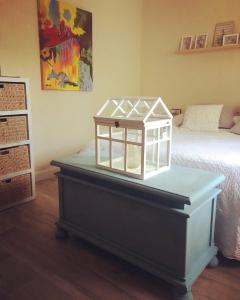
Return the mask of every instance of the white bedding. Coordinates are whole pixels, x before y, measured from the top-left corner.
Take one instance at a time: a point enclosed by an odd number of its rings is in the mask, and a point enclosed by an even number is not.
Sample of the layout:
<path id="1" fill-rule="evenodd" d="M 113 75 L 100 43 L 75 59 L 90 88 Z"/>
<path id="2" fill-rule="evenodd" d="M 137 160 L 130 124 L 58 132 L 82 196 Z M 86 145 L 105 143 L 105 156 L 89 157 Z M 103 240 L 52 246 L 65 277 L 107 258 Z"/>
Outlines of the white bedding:
<path id="1" fill-rule="evenodd" d="M 240 260 L 240 136 L 223 130 L 218 132 L 201 132 L 178 128 L 173 128 L 173 135 L 172 158 L 172 163 L 175 164 L 199 168 L 208 170 L 223 174 L 226 176 L 225 182 L 221 186 L 222 192 L 219 197 L 217 208 L 216 226 L 215 237 L 217 246 L 226 257 Z"/>

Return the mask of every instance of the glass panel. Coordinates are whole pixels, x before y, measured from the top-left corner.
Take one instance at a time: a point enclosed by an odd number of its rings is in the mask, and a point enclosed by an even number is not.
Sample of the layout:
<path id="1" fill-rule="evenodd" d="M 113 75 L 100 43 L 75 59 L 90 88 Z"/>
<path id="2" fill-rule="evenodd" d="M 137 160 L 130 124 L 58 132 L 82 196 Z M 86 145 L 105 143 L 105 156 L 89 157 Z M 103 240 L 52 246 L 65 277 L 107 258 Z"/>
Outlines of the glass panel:
<path id="1" fill-rule="evenodd" d="M 142 130 L 132 129 L 127 129 L 127 141 L 138 142 L 138 143 L 142 143 Z"/>
<path id="2" fill-rule="evenodd" d="M 98 139 L 97 141 L 98 145 L 97 144 L 98 150 L 98 164 L 105 166 L 110 167 L 110 160 L 109 145 L 109 141 L 107 140 Z"/>
<path id="3" fill-rule="evenodd" d="M 118 101 L 112 102 L 114 101 L 109 101 L 107 102 L 103 105 L 101 109 L 101 113 L 98 115 L 101 117 L 110 117 L 112 114 L 116 109 L 117 105 L 119 102 L 120 101 L 116 102 Z"/>
<path id="4" fill-rule="evenodd" d="M 127 171 L 133 173 L 137 174 L 141 174 L 141 153 L 142 147 L 137 145 L 127 144 Z"/>
<path id="5" fill-rule="evenodd" d="M 152 108 L 156 101 L 156 99 L 140 99 L 142 100 L 138 103 L 137 108 L 138 112 L 144 116 L 146 116 L 150 109 Z"/>
<path id="6" fill-rule="evenodd" d="M 125 140 L 125 128 L 117 127 L 111 127 L 112 133 L 111 132 L 112 136 L 112 139 Z"/>
<path id="7" fill-rule="evenodd" d="M 154 116 L 159 118 L 160 117 L 162 119 L 167 119 L 168 117 L 168 116 L 165 110 L 161 105 L 157 105 L 153 112 L 152 117 L 154 117 Z"/>
<path id="8" fill-rule="evenodd" d="M 120 170 L 124 170 L 124 162 L 125 148 L 125 144 L 123 143 L 116 142 L 112 141 L 112 168 Z"/>
<path id="9" fill-rule="evenodd" d="M 165 126 L 165 127 L 160 128 L 160 139 L 165 139 L 170 137 L 170 127 L 169 126 Z"/>
<path id="10" fill-rule="evenodd" d="M 99 125 L 97 125 L 97 135 L 103 137 L 109 138 L 109 126 Z"/>
<path id="11" fill-rule="evenodd" d="M 159 167 L 166 166 L 168 165 L 168 153 L 170 141 L 165 141 L 160 143 L 159 154 Z"/>
<path id="12" fill-rule="evenodd" d="M 111 117 L 115 117 L 116 119 L 116 117 L 121 118 L 125 117 L 127 112 L 126 111 L 123 107 L 124 106 L 124 102 L 123 99 L 112 99 L 111 101 L 115 106 L 115 108 L 112 114 L 111 113 Z"/>
<path id="13" fill-rule="evenodd" d="M 136 99 L 126 99 L 124 102 L 124 104 L 122 106 L 124 110 L 125 112 L 126 110 L 126 115 L 128 115 L 132 110 L 132 112 L 130 116 L 130 117 L 134 115 L 136 115 L 136 113 L 135 109 L 133 109 L 137 101 Z"/>
<path id="14" fill-rule="evenodd" d="M 156 171 L 158 168 L 158 156 L 157 158 L 158 150 L 158 143 L 150 145 L 147 145 L 146 150 L 146 172 L 148 173 L 154 171 Z"/>
<path id="15" fill-rule="evenodd" d="M 158 128 L 154 128 L 156 129 L 148 129 L 147 132 L 147 139 L 146 137 L 147 142 L 151 142 L 159 140 L 158 139 Z"/>

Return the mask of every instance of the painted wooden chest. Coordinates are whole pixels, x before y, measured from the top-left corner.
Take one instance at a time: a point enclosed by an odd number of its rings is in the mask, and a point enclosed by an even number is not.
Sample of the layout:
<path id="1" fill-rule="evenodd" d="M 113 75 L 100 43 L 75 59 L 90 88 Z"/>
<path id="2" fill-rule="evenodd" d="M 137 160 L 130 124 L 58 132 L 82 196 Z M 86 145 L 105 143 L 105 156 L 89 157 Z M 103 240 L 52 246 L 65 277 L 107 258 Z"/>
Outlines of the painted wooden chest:
<path id="1" fill-rule="evenodd" d="M 177 299 L 192 299 L 191 286 L 203 270 L 208 264 L 213 265 L 217 263 L 215 256 L 218 248 L 214 245 L 214 231 L 217 196 L 220 192 L 218 185 L 224 180 L 224 176 L 201 170 L 174 166 L 168 171 L 145 180 L 141 180 L 99 169 L 95 167 L 95 158 L 87 155 L 75 155 L 61 160 L 53 161 L 53 165 L 60 167 L 58 175 L 59 185 L 59 203 L 60 213 L 57 225 L 56 238 L 63 238 L 70 232 L 138 266 L 171 284 L 175 290 Z"/>

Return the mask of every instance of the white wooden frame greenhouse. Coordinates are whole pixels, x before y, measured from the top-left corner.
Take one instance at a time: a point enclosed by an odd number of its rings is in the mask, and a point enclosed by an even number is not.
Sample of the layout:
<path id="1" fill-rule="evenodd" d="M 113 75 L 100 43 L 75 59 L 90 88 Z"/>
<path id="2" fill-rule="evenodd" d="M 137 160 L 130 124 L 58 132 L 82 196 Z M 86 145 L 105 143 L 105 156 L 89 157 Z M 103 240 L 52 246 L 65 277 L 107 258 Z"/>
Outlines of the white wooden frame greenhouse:
<path id="1" fill-rule="evenodd" d="M 96 158 L 96 166 L 100 168 L 109 170 L 137 178 L 141 179 L 145 179 L 152 176 L 169 169 L 171 164 L 171 151 L 172 129 L 172 116 L 168 109 L 160 97 L 120 97 L 108 99 L 98 112 L 94 118 L 95 122 Z"/>

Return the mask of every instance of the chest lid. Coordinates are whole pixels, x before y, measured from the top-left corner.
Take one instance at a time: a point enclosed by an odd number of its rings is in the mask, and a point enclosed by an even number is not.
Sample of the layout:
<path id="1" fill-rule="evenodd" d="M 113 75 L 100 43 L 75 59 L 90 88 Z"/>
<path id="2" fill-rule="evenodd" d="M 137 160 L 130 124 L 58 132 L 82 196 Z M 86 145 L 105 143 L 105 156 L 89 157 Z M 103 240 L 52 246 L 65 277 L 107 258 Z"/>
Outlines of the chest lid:
<path id="1" fill-rule="evenodd" d="M 95 158 L 93 155 L 78 154 L 51 162 L 52 164 L 61 168 L 62 172 L 71 172 L 75 174 L 81 174 L 95 178 L 100 181 L 107 182 L 111 185 L 121 187 L 121 189 L 128 189 L 133 194 L 143 194 L 147 195 L 148 201 L 166 205 L 166 201 L 169 202 L 169 205 L 175 207 L 182 207 L 185 205 L 191 205 L 206 193 L 207 193 L 224 181 L 224 176 L 208 171 L 173 165 L 169 171 L 165 172 L 144 180 L 129 177 L 116 173 L 111 172 L 106 170 L 102 170 L 95 167 Z"/>

